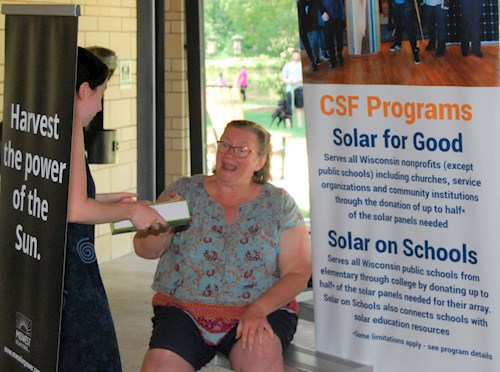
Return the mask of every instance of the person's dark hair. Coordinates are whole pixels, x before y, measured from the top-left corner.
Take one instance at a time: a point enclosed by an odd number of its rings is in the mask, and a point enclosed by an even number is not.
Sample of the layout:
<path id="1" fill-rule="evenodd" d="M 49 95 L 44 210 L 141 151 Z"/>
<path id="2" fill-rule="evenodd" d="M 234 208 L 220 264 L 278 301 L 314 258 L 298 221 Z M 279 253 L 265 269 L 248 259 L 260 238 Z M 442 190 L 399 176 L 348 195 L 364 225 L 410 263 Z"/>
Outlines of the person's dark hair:
<path id="1" fill-rule="evenodd" d="M 266 159 L 264 166 L 259 171 L 255 172 L 252 178 L 252 181 L 258 184 L 264 184 L 271 180 L 271 162 L 270 157 L 272 152 L 271 137 L 270 133 L 261 125 L 252 121 L 246 120 L 233 120 L 226 125 L 225 130 L 229 128 L 240 128 L 256 134 L 258 139 L 259 146 L 258 153 L 260 155 L 264 155 Z"/>
<path id="2" fill-rule="evenodd" d="M 77 67 L 76 92 L 84 82 L 88 82 L 89 86 L 93 90 L 105 82 L 109 75 L 108 67 L 95 55 L 84 48 L 78 46 Z"/>

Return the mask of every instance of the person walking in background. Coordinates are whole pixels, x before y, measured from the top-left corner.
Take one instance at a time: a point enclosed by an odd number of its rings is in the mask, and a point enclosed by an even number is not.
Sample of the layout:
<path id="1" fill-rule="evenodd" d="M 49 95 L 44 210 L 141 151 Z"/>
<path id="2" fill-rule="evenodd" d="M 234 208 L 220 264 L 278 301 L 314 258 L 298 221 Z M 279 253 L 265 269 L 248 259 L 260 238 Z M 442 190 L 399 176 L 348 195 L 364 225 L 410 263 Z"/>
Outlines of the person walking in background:
<path id="1" fill-rule="evenodd" d="M 436 41 L 437 43 L 436 57 L 441 57 L 444 55 L 446 46 L 447 18 L 448 5 L 444 3 L 449 0 L 424 0 L 424 6 L 425 16 L 429 38 L 429 42 L 425 49 L 428 51 L 436 50 Z"/>
<path id="2" fill-rule="evenodd" d="M 215 85 L 220 86 L 227 86 L 227 82 L 223 75 L 223 73 L 221 72 L 215 82 Z"/>
<path id="3" fill-rule="evenodd" d="M 286 124 L 289 129 L 292 125 L 292 107 L 294 107 L 297 118 L 297 123 L 298 127 L 302 127 L 304 102 L 303 101 L 303 90 L 302 65 L 300 55 L 300 51 L 295 48 L 292 52 L 292 60 L 284 65 L 282 71 L 282 80 L 286 85 L 285 91 L 286 91 L 287 110 L 289 110 L 286 114 Z"/>
<path id="4" fill-rule="evenodd" d="M 481 28 L 482 2 L 481 0 L 460 0 L 461 7 L 462 21 L 461 28 L 462 26 L 461 41 L 461 51 L 463 56 L 467 57 L 470 49 L 475 56 L 482 58 L 483 54 L 481 50 Z"/>
<path id="5" fill-rule="evenodd" d="M 343 26 L 345 18 L 345 13 L 344 0 L 321 0 L 322 4 L 321 10 L 323 11 L 322 17 L 325 22 L 325 42 L 330 58 L 329 67 L 334 68 L 337 64 L 342 65 L 344 64 L 344 59 L 342 54 L 343 48 Z"/>
<path id="6" fill-rule="evenodd" d="M 246 90 L 248 86 L 248 73 L 245 67 L 246 66 L 242 66 L 238 76 L 236 86 L 239 88 L 241 95 L 243 101 L 246 101 Z"/>
<path id="7" fill-rule="evenodd" d="M 414 4 L 413 0 L 390 0 L 394 2 L 393 15 L 395 31 L 393 44 L 390 48 L 391 51 L 400 51 L 401 49 L 403 31 L 405 31 L 408 37 L 412 49 L 413 57 L 413 61 L 416 65 L 420 63 L 419 52 L 419 48 L 417 47 L 416 34 L 416 29 L 414 19 Z"/>
<path id="8" fill-rule="evenodd" d="M 118 372 L 122 370 L 115 330 L 107 298 L 100 274 L 94 246 L 94 224 L 108 223 L 129 219 L 138 230 L 159 229 L 168 223 L 150 205 L 148 201 L 135 201 L 136 193 L 120 192 L 116 193 L 96 194 L 95 186 L 85 154 L 84 143 L 84 129 L 98 112 L 102 111 L 102 97 L 107 86 L 109 71 L 106 65 L 96 56 L 84 48 L 78 48 L 76 86 L 74 101 L 74 111 L 71 165 L 70 169 L 66 241 L 67 239 L 61 326 L 59 360 L 59 371 L 109 371 Z"/>

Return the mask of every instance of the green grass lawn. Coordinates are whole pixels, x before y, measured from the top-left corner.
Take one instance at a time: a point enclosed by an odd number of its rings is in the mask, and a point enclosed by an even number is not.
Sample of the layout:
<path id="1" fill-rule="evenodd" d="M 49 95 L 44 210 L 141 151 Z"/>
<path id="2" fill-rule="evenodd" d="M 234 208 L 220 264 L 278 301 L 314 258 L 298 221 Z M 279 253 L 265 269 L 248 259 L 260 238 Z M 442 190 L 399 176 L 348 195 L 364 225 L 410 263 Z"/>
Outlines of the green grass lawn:
<path id="1" fill-rule="evenodd" d="M 282 122 L 278 128 L 276 119 L 272 127 L 270 127 L 271 120 L 271 116 L 275 106 L 270 106 L 268 110 L 264 108 L 254 109 L 247 109 L 244 111 L 245 119 L 253 121 L 258 123 L 262 125 L 269 130 L 272 130 L 276 132 L 290 133 L 295 138 L 305 138 L 305 127 L 299 128 L 297 125 L 295 114 L 292 118 L 292 128 L 286 128 Z"/>

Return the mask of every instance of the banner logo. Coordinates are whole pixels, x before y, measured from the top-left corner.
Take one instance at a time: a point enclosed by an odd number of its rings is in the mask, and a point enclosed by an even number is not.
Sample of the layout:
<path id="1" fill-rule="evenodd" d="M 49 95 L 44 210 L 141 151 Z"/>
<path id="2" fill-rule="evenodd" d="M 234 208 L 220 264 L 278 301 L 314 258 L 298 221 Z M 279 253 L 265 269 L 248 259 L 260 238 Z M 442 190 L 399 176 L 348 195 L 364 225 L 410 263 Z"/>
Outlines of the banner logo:
<path id="1" fill-rule="evenodd" d="M 15 342 L 18 346 L 29 353 L 30 349 L 32 334 L 32 320 L 27 317 L 21 313 L 17 311 L 16 319 L 16 323 Z"/>

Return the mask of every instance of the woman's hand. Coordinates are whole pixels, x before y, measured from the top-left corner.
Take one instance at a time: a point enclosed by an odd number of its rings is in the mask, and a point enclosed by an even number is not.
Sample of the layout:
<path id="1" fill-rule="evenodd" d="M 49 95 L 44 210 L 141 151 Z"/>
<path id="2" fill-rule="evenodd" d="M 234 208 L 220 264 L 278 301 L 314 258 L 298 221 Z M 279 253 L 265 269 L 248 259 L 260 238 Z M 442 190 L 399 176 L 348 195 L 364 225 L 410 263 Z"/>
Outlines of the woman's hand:
<path id="1" fill-rule="evenodd" d="M 240 339 L 242 343 L 242 348 L 252 350 L 256 342 L 258 345 L 262 345 L 264 337 L 271 337 L 272 340 L 275 336 L 272 328 L 267 320 L 267 316 L 263 310 L 254 305 L 250 305 L 241 317 L 236 332 L 236 339 Z"/>
<path id="2" fill-rule="evenodd" d="M 138 256 L 148 259 L 155 259 L 161 256 L 165 251 L 170 246 L 175 228 L 171 227 L 166 224 L 155 230 L 138 230 L 134 237 L 134 250 Z M 174 191 L 167 194 L 162 195 L 157 199 L 157 203 L 159 203 L 176 200 L 180 200 L 182 197 Z"/>
<path id="3" fill-rule="evenodd" d="M 137 212 L 134 213 L 134 218 L 131 220 L 134 225 L 138 231 L 151 231 L 165 230 L 169 227 L 167 221 L 157 212 L 152 208 L 150 208 L 151 202 L 147 201 L 138 201 Z M 181 199 L 181 196 L 174 191 L 173 191 L 157 199 L 157 203 L 161 203 L 170 201 L 179 200 Z M 152 217 L 151 217 L 149 209 L 154 211 L 154 218 L 153 222 L 150 222 Z M 141 205 L 149 207 L 141 214 Z"/>
<path id="4" fill-rule="evenodd" d="M 138 231 L 143 231 L 152 230 L 157 231 L 162 229 L 168 227 L 167 221 L 154 209 L 149 206 L 153 203 L 146 200 L 142 200 L 140 201 L 134 202 L 134 211 L 132 215 L 131 221 L 137 230 Z"/>
<path id="5" fill-rule="evenodd" d="M 131 208 L 131 215 L 130 219 L 132 223 L 138 231 L 143 231 L 152 230 L 156 231 L 161 229 L 167 227 L 167 221 L 156 211 L 149 206 L 153 203 L 147 200 L 137 201 L 136 199 L 139 193 L 123 192 L 115 192 L 111 193 L 96 194 L 96 200 L 100 202 L 116 204 L 123 203 L 127 203 L 127 208 Z"/>

